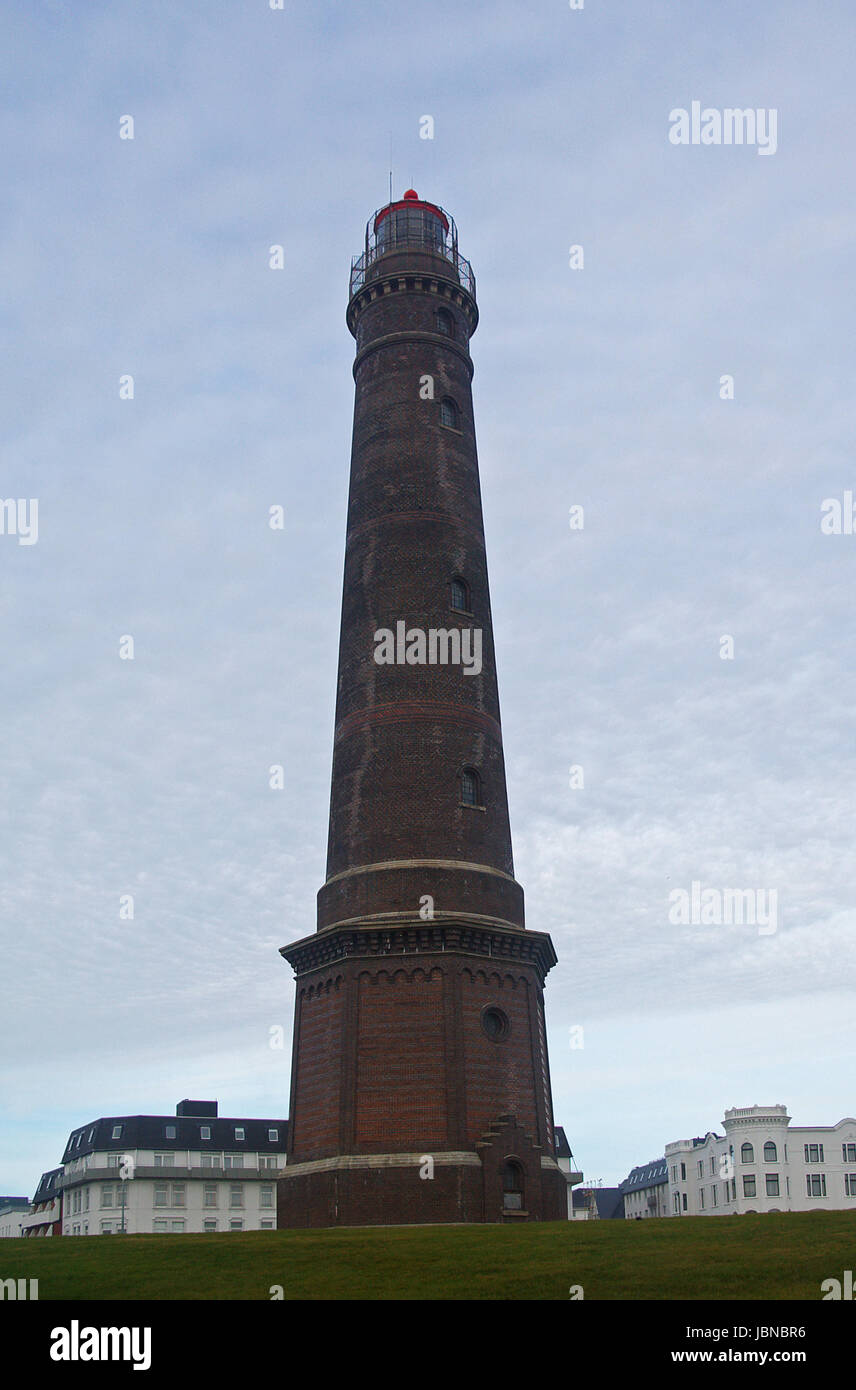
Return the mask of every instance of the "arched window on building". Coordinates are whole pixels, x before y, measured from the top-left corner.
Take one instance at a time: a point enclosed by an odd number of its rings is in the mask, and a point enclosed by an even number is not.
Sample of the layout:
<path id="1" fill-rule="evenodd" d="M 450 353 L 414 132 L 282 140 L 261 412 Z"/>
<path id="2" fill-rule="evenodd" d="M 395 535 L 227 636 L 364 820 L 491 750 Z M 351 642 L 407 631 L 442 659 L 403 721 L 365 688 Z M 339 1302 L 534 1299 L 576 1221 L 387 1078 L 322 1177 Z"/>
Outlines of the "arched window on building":
<path id="1" fill-rule="evenodd" d="M 475 769 L 468 767 L 462 770 L 461 777 L 461 800 L 464 805 L 480 807 L 480 778 L 478 773 Z"/>
<path id="2" fill-rule="evenodd" d="M 773 1163 L 777 1162 L 777 1148 L 775 1143 L 771 1141 L 767 1141 L 764 1145 L 763 1155 L 766 1163 Z"/>
<path id="3" fill-rule="evenodd" d="M 455 324 L 452 314 L 447 310 L 442 308 L 437 310 L 436 317 L 436 328 L 437 332 L 454 339 L 455 335 Z"/>
<path id="4" fill-rule="evenodd" d="M 753 1144 L 746 1142 L 741 1147 L 741 1164 L 750 1164 L 754 1163 L 754 1153 Z"/>
<path id="5" fill-rule="evenodd" d="M 442 399 L 440 406 L 440 412 L 441 424 L 446 427 L 458 430 L 460 429 L 460 411 L 455 401 L 450 396 Z"/>
<path id="6" fill-rule="evenodd" d="M 451 606 L 453 610 L 469 613 L 471 611 L 470 606 L 470 602 L 469 587 L 465 580 L 457 576 L 451 580 Z"/>
<path id="7" fill-rule="evenodd" d="M 512 1159 L 508 1159 L 503 1166 L 503 1207 L 507 1210 L 523 1210 L 525 1190 L 523 1169 L 520 1164 Z"/>

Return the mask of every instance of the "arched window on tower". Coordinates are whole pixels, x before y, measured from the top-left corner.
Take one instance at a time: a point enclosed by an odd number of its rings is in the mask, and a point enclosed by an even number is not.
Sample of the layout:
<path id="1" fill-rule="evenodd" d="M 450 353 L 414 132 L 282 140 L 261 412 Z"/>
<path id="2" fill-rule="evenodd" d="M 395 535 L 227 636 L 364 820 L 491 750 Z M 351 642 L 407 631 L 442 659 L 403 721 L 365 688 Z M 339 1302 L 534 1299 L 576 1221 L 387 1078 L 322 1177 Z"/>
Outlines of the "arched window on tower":
<path id="1" fill-rule="evenodd" d="M 764 1145 L 764 1161 L 768 1163 L 770 1162 L 777 1163 L 777 1147 L 775 1143 L 771 1141 L 767 1141 Z"/>
<path id="2" fill-rule="evenodd" d="M 446 397 L 441 401 L 440 412 L 441 424 L 446 427 L 458 430 L 460 429 L 460 412 L 456 403 L 453 399 Z"/>
<path id="3" fill-rule="evenodd" d="M 754 1161 L 754 1151 L 752 1143 L 744 1142 L 741 1147 L 741 1164 L 752 1164 Z"/>
<path id="4" fill-rule="evenodd" d="M 451 606 L 453 610 L 467 613 L 471 612 L 470 603 L 469 585 L 459 575 L 451 580 Z"/>
<path id="5" fill-rule="evenodd" d="M 436 314 L 436 331 L 451 338 L 455 338 L 455 326 L 452 314 L 444 308 L 439 308 Z"/>
<path id="6" fill-rule="evenodd" d="M 503 1207 L 507 1210 L 523 1210 L 525 1190 L 524 1185 L 524 1175 L 521 1165 L 513 1159 L 508 1159 L 503 1166 Z"/>
<path id="7" fill-rule="evenodd" d="M 464 805 L 477 807 L 481 805 L 480 776 L 474 768 L 467 767 L 462 770 L 461 777 L 461 801 Z"/>

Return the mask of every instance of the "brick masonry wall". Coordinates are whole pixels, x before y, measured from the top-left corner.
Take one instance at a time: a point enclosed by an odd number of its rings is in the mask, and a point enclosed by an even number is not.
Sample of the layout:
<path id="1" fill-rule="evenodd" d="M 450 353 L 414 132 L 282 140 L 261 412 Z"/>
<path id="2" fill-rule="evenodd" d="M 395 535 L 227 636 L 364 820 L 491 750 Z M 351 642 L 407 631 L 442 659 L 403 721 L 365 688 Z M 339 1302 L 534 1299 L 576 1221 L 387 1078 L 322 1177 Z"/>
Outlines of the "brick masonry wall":
<path id="1" fill-rule="evenodd" d="M 465 966 L 461 973 L 461 1025 L 464 1042 L 464 1067 L 466 1075 L 467 1115 L 467 1139 L 474 1146 L 498 1115 L 513 1114 L 523 1129 L 536 1140 L 542 1137 L 543 1125 L 539 1125 L 537 1095 L 537 1067 L 532 1048 L 532 1015 L 539 1002 L 532 998 L 533 986 L 523 973 L 490 971 Z M 481 1026 L 482 1011 L 491 1004 L 499 1007 L 510 1020 L 509 1036 L 496 1040 L 488 1037 Z"/>
<path id="2" fill-rule="evenodd" d="M 345 961 L 334 971 L 309 972 L 298 984 L 289 1162 L 313 1161 L 341 1153 L 429 1152 L 433 1149 L 472 1150 L 499 1115 L 513 1115 L 533 1142 L 552 1154 L 552 1118 L 544 1098 L 537 1021 L 543 1005 L 535 968 L 521 964 L 494 970 L 464 955 L 425 956 L 379 962 Z M 507 1036 L 491 1039 L 482 1028 L 482 1011 L 491 1006 L 501 1009 L 511 1024 Z"/>
<path id="3" fill-rule="evenodd" d="M 549 939 L 524 930 L 523 892 L 514 877 L 471 388 L 469 336 L 479 319 L 473 299 L 450 279 L 450 266 L 433 255 L 400 251 L 380 260 L 348 308 L 348 321 L 357 341 L 356 389 L 344 577 L 326 882 L 318 894 L 318 934 L 283 951 L 298 970 L 288 1167 L 278 1186 L 280 1225 L 514 1220 L 503 1204 L 503 1171 L 511 1157 L 525 1176 L 526 1219 L 562 1219 L 566 1212 L 564 1178 L 541 1162 L 553 1153 L 552 1113 L 543 1032 L 543 977 L 555 958 Z M 462 664 L 377 664 L 375 633 L 402 622 L 410 629 L 480 629 L 482 671 L 468 676 Z M 480 779 L 479 807 L 461 805 L 462 768 L 475 767 Z M 411 1155 L 471 1155 L 437 1163 L 433 1179 L 421 1180 Z M 482 1024 L 488 1006 L 504 1012 L 508 1029 L 490 1037 Z M 452 609 L 452 579 L 461 577 L 469 588 L 469 612 Z M 375 1156 L 376 1167 L 336 1166 L 338 1157 Z M 420 932 L 419 908 L 430 897 L 436 917 Z M 457 427 L 443 423 L 443 398 L 457 405 Z M 453 318 L 453 338 L 440 332 L 439 310 Z M 307 1161 L 325 1165 L 311 1174 L 299 1170 Z"/>
<path id="4" fill-rule="evenodd" d="M 522 928 L 525 922 L 523 891 L 518 882 L 463 865 L 459 868 L 420 864 L 415 866 L 396 864 L 388 867 L 347 875 L 324 885 L 318 895 L 318 929 L 357 918 L 367 920 L 381 911 L 397 919 L 418 914 L 425 895 L 431 896 L 435 914 L 469 913 Z M 480 814 L 470 809 L 469 815 Z"/>
<path id="5" fill-rule="evenodd" d="M 327 875 L 390 860 L 441 859 L 488 865 L 513 876 L 513 866 L 472 402 L 468 332 L 473 315 L 444 295 L 438 280 L 405 276 L 385 281 L 385 292 L 356 314 L 356 391 L 342 613 Z M 410 629 L 480 629 L 482 672 L 466 676 L 462 664 L 378 665 L 374 632 L 395 629 L 400 620 Z M 390 878 L 382 876 L 360 884 L 363 912 L 395 911 Z M 498 881 L 482 891 L 487 912 L 522 924 L 522 893 L 510 910 L 508 892 Z M 349 885 L 320 890 L 319 927 L 355 914 L 351 907 L 327 902 L 348 894 Z M 474 766 L 480 774 L 483 811 L 461 805 L 460 778 L 463 767 Z M 461 576 L 471 591 L 467 615 L 451 608 L 451 580 Z M 447 428 L 441 421 L 441 401 L 450 396 L 458 406 L 460 429 Z M 437 333 L 437 314 L 440 307 L 454 319 L 454 340 Z M 422 399 L 419 386 L 427 375 L 433 379 L 433 399 Z M 448 910 L 476 910 L 470 903 L 447 902 Z"/>
<path id="6" fill-rule="evenodd" d="M 344 1038 L 344 1020 L 347 989 L 341 973 L 323 975 L 299 989 L 295 1026 L 295 1052 L 299 1060 L 292 1092 L 290 1127 L 299 1134 L 299 1144 L 294 1150 L 294 1156 L 325 1156 L 336 1152 L 339 1138 L 339 1116 L 342 1098 L 342 1080 L 341 1061 Z"/>
<path id="7" fill-rule="evenodd" d="M 355 1132 L 355 1151 L 394 1152 L 401 1148 L 416 1147 L 428 1150 L 447 1147 L 446 1060 L 444 1017 L 444 972 L 437 968 L 413 970 L 393 967 L 389 970 L 362 971 L 357 979 L 358 1001 Z"/>
<path id="8" fill-rule="evenodd" d="M 542 1164 L 542 1152 L 510 1118 L 496 1124 L 488 1142 L 480 1147 L 480 1163 L 435 1163 L 430 1177 L 422 1154 L 407 1165 L 317 1172 L 283 1177 L 278 1182 L 278 1226 L 282 1228 L 348 1225 L 395 1225 L 428 1223 L 513 1222 L 521 1220 L 563 1221 L 567 1219 L 567 1191 L 564 1177 L 557 1168 L 545 1169 Z M 504 1168 L 510 1158 L 523 1172 L 523 1207 L 509 1213 L 504 1204 Z"/>
<path id="9" fill-rule="evenodd" d="M 282 1180 L 278 1184 L 278 1227 L 283 1228 L 305 1228 L 342 1225 L 391 1225 L 480 1222 L 484 1220 L 483 1178 L 480 1169 L 472 1167 L 437 1167 L 432 1180 L 420 1179 L 418 1165 L 411 1167 L 323 1173 Z"/>

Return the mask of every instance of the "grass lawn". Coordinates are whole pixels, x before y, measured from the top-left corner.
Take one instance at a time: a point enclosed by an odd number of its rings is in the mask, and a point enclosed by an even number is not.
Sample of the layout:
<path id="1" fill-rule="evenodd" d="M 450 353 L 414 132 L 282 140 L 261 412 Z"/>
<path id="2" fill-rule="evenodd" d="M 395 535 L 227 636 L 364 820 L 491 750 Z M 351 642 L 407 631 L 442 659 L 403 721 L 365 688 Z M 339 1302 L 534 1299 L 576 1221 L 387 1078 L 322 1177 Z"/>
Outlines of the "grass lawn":
<path id="1" fill-rule="evenodd" d="M 75 1237 L 0 1241 L 0 1278 L 39 1278 L 39 1300 L 268 1300 L 272 1285 L 282 1285 L 284 1299 L 457 1300 L 568 1300 L 570 1285 L 583 1285 L 585 1300 L 821 1299 L 821 1281 L 856 1267 L 856 1212 L 818 1212 L 755 1216 L 547 1223 L 524 1226 L 436 1226 L 188 1235 Z"/>

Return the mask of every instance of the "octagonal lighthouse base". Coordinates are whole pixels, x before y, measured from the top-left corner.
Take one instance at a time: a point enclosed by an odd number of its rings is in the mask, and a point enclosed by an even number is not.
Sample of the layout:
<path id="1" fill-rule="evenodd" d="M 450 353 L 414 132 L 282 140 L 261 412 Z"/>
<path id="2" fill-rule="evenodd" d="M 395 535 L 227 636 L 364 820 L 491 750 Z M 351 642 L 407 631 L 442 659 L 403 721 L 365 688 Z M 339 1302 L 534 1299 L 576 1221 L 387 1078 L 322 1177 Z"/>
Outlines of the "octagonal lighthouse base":
<path id="1" fill-rule="evenodd" d="M 543 1010 L 543 972 L 554 959 L 549 936 L 520 929 L 436 921 L 378 929 L 359 925 L 329 929 L 282 949 L 297 972 L 288 1162 L 278 1182 L 278 1227 L 562 1220 L 567 1218 L 567 1184 L 555 1158 Z"/>

